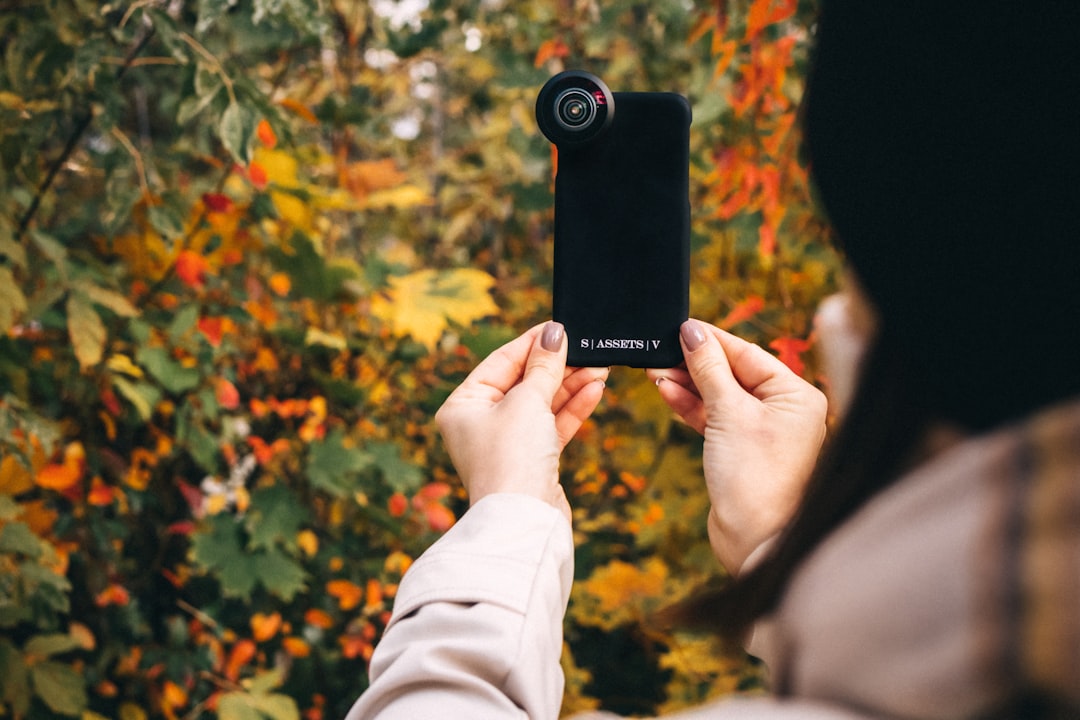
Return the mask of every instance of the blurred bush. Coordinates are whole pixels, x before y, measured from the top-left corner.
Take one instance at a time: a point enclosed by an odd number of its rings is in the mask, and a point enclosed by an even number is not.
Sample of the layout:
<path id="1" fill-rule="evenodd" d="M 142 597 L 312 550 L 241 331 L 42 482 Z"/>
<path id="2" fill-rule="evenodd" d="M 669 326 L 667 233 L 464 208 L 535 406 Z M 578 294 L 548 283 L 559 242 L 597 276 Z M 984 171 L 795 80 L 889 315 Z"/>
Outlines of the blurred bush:
<path id="1" fill-rule="evenodd" d="M 794 0 L 683 1 L 497 0 L 143 0 L 132 3 L 0 0 L 0 676 L 0 708 L 13 717 L 187 718 L 209 713 L 242 720 L 340 717 L 365 685 L 366 662 L 384 627 L 401 573 L 464 509 L 463 494 L 430 423 L 434 410 L 481 356 L 549 314 L 552 157 L 532 118 L 535 93 L 548 75 L 580 66 L 602 75 L 613 89 L 682 91 L 692 101 L 693 313 L 771 348 L 812 380 L 810 316 L 814 303 L 834 286 L 836 263 L 810 199 L 794 126 L 814 7 Z M 703 637 L 652 630 L 648 614 L 718 575 L 703 533 L 707 503 L 700 477 L 700 441 L 673 420 L 641 373 L 617 368 L 604 403 L 563 463 L 579 541 L 578 579 L 567 623 L 567 711 L 600 706 L 622 712 L 656 712 L 759 682 L 743 655 Z"/>

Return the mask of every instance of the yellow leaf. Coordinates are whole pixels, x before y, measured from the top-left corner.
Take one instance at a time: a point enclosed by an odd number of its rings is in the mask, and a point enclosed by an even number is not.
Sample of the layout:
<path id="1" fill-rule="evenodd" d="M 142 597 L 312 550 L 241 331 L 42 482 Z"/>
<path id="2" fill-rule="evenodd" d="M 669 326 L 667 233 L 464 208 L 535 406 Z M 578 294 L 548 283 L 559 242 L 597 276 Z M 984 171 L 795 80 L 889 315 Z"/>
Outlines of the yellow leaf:
<path id="1" fill-rule="evenodd" d="M 19 287 L 11 270 L 7 267 L 0 267 L 0 335 L 4 335 L 10 330 L 26 311 L 28 306 L 25 296 Z"/>
<path id="2" fill-rule="evenodd" d="M 644 562 L 644 567 L 640 567 L 615 559 L 609 564 L 594 571 L 593 575 L 582 584 L 584 590 L 598 599 L 600 612 L 611 612 L 644 598 L 656 598 L 662 595 L 669 568 L 658 557 L 652 557 Z"/>
<path id="3" fill-rule="evenodd" d="M 399 209 L 406 209 L 419 206 L 427 206 L 433 204 L 434 200 L 427 192 L 415 185 L 406 184 L 395 188 L 377 191 L 369 194 L 364 203 L 365 207 L 376 209 L 394 208 Z"/>
<path id="4" fill-rule="evenodd" d="M 253 161 L 265 170 L 268 181 L 281 188 L 297 188 L 301 185 L 298 172 L 299 164 L 298 160 L 287 153 L 279 150 L 273 150 L 263 147 L 255 149 Z"/>
<path id="5" fill-rule="evenodd" d="M 33 485 L 32 473 L 13 455 L 8 455 L 0 459 L 0 494 L 15 496 L 32 489 Z"/>
<path id="6" fill-rule="evenodd" d="M 337 350 L 343 350 L 347 348 L 347 341 L 344 335 L 338 332 L 330 333 L 311 327 L 309 327 L 306 333 L 304 342 L 305 346 L 309 346 L 318 345 Z"/>
<path id="7" fill-rule="evenodd" d="M 70 339 L 81 368 L 85 369 L 93 366 L 101 361 L 107 337 L 107 331 L 99 315 L 87 300 L 79 295 L 71 295 L 67 302 L 67 322 Z"/>
<path id="8" fill-rule="evenodd" d="M 466 326 L 482 318 L 499 313 L 499 309 L 489 293 L 496 281 L 487 273 L 476 269 L 464 268 L 445 271 L 426 269 L 403 276 L 389 278 L 390 288 L 372 298 L 372 309 L 374 315 L 389 324 L 392 332 L 399 337 L 409 336 L 432 350 L 451 323 Z"/>
<path id="9" fill-rule="evenodd" d="M 134 364 L 128 356 L 123 354 L 114 354 L 107 360 L 106 365 L 111 371 L 121 373 L 136 378 L 143 378 L 143 372 L 141 368 Z"/>
<path id="10" fill-rule="evenodd" d="M 293 227 L 303 230 L 308 230 L 312 229 L 313 215 L 312 210 L 309 204 L 295 195 L 286 192 L 270 191 L 270 197 L 279 216 Z"/>

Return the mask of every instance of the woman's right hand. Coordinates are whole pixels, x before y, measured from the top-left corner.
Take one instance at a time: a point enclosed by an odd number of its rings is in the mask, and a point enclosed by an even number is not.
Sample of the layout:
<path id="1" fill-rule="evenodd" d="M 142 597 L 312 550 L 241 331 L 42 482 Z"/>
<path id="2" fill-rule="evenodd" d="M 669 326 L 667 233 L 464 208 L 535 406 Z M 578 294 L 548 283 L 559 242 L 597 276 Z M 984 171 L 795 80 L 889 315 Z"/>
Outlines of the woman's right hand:
<path id="1" fill-rule="evenodd" d="M 703 463 L 706 483 L 712 506 L 708 523 L 709 540 L 719 560 L 731 573 L 739 573 L 748 556 L 760 545 L 784 529 L 798 508 L 825 435 L 827 406 L 825 395 L 764 349 L 706 323 L 691 319 L 682 325 L 681 335 L 686 367 L 647 371 L 657 384 L 662 397 L 675 412 L 704 436 Z"/>

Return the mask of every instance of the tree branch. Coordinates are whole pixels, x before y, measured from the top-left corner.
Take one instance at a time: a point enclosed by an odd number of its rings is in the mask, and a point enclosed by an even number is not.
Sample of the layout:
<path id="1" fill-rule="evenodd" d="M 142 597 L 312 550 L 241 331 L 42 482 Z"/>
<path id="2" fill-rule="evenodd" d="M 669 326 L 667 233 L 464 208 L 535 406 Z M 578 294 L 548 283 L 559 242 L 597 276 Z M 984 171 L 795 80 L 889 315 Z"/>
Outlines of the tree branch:
<path id="1" fill-rule="evenodd" d="M 92 110 L 87 110 L 83 116 L 78 120 L 61 153 L 52 163 L 44 179 L 38 188 L 29 206 L 20 219 L 15 234 L 15 241 L 20 242 L 36 214 L 45 195 L 52 187 L 57 175 L 81 141 L 92 122 L 94 117 Z M 133 63 L 138 55 L 146 46 L 154 34 L 153 28 L 148 28 L 141 38 L 135 43 L 116 73 L 116 81 L 121 80 Z"/>

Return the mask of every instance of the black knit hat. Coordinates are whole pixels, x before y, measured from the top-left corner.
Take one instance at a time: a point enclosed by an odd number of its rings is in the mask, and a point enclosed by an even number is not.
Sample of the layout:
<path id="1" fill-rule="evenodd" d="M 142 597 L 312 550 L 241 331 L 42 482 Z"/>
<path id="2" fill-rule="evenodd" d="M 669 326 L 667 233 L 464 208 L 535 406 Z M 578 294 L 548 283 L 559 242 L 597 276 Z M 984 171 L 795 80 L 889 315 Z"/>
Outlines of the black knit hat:
<path id="1" fill-rule="evenodd" d="M 913 376 L 924 379 L 921 389 L 942 417 L 979 430 L 1080 393 L 1080 3 L 1075 0 L 953 2 L 938 0 L 823 0 L 814 66 L 808 86 L 805 126 L 812 176 L 848 260 L 877 307 L 890 347 L 901 348 Z"/>

